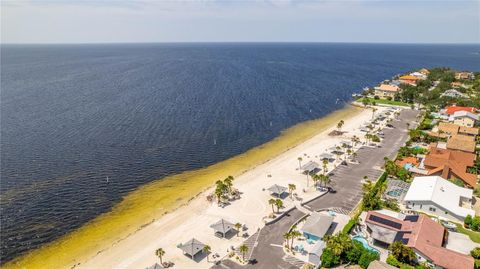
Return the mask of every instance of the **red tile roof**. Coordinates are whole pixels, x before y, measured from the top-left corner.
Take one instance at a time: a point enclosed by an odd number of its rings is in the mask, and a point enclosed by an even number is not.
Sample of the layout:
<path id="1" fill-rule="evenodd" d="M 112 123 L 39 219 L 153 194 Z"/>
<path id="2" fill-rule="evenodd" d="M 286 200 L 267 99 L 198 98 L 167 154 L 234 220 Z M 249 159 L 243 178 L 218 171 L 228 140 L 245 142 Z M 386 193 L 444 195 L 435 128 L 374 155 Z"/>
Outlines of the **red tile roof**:
<path id="1" fill-rule="evenodd" d="M 398 232 L 401 237 L 402 241 L 405 241 L 407 246 L 409 246 L 429 259 L 435 264 L 444 268 L 451 269 L 461 268 L 470 269 L 474 268 L 474 260 L 471 256 L 462 254 L 442 247 L 445 234 L 445 228 L 425 215 L 414 216 L 410 216 L 400 219 L 374 211 L 369 211 L 365 220 L 367 223 L 382 227 L 390 230 Z M 371 216 L 375 216 L 388 221 L 386 222 L 392 222 L 396 225 L 388 225 L 370 218 Z"/>
<path id="2" fill-rule="evenodd" d="M 451 106 L 446 108 L 446 114 L 451 115 L 455 112 L 458 111 L 465 111 L 473 113 L 474 113 L 478 110 L 474 107 L 467 107 L 455 106 Z"/>

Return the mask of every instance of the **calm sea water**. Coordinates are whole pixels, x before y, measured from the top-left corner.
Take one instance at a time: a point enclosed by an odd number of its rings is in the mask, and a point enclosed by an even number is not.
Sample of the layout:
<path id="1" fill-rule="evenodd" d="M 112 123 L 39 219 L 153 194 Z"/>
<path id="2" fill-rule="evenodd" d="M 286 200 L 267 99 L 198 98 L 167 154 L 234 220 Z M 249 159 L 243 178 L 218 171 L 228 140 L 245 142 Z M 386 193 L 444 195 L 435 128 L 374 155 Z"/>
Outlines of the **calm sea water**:
<path id="1" fill-rule="evenodd" d="M 320 117 L 341 107 L 353 93 L 398 73 L 414 68 L 444 66 L 460 69 L 480 70 L 480 45 L 393 45 L 340 44 L 140 44 L 134 45 L 1 46 L 1 204 L 1 260 L 8 260 L 74 229 L 103 212 L 107 211 L 128 192 L 145 183 L 164 176 L 209 165 L 245 151 L 277 136 L 281 130 L 303 121 Z"/>

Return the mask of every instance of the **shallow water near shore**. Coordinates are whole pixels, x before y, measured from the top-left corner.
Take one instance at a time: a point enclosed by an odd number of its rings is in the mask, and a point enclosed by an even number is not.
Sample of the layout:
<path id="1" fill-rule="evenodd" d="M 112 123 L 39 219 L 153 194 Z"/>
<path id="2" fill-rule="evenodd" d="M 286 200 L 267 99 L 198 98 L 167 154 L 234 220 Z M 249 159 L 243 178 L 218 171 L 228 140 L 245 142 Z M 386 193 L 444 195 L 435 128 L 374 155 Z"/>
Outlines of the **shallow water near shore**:
<path id="1" fill-rule="evenodd" d="M 5 265 L 5 268 L 66 268 L 71 267 L 84 259 L 95 255 L 95 251 L 101 251 L 119 240 L 132 233 L 179 206 L 184 205 L 198 194 L 212 185 L 216 180 L 224 178 L 229 175 L 237 176 L 244 172 L 261 164 L 329 128 L 334 126 L 341 119 L 345 120 L 359 113 L 364 109 L 348 106 L 322 118 L 301 123 L 282 132 L 280 136 L 262 145 L 227 160 L 202 169 L 187 172 L 157 180 L 141 187 L 126 196 L 122 202 L 115 206 L 111 212 L 104 214 L 70 234 L 61 238 L 53 243 L 49 244 Z"/>

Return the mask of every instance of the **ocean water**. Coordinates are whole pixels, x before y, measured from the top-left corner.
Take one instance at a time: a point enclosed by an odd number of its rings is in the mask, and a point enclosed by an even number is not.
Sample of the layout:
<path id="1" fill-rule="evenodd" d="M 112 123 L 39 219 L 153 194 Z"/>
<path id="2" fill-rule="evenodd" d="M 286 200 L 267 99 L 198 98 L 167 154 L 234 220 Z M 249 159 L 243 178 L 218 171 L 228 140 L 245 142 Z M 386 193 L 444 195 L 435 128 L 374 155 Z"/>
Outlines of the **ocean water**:
<path id="1" fill-rule="evenodd" d="M 53 240 L 112 208 L 125 194 L 141 185 L 166 176 L 207 166 L 246 151 L 279 135 L 280 131 L 300 122 L 321 117 L 341 107 L 350 100 L 351 94 L 399 73 L 415 68 L 445 66 L 460 69 L 480 71 L 480 45 L 301 44 L 129 44 L 107 45 L 1 45 L 0 138 L 0 191 L 1 259 L 5 261 Z"/>

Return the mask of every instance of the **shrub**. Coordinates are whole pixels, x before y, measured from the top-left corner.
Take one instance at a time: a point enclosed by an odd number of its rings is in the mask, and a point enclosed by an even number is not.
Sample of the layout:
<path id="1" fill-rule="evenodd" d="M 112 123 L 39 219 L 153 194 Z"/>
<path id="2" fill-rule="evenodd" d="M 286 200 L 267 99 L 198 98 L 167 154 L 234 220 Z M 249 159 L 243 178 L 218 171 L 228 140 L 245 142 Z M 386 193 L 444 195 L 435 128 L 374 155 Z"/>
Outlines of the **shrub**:
<path id="1" fill-rule="evenodd" d="M 386 260 L 386 263 L 395 267 L 399 267 L 400 263 L 392 254 L 389 254 Z"/>
<path id="2" fill-rule="evenodd" d="M 476 259 L 480 259 L 480 247 L 477 247 L 473 249 L 473 251 L 472 249 L 470 253 L 472 257 Z"/>
<path id="3" fill-rule="evenodd" d="M 358 263 L 362 268 L 366 269 L 372 261 L 380 259 L 378 253 L 374 253 L 367 250 L 365 250 L 362 254 L 358 262 Z"/>
<path id="4" fill-rule="evenodd" d="M 343 231 L 343 233 L 347 234 L 351 233 L 350 232 L 356 224 L 358 221 L 358 219 L 357 218 L 353 218 L 349 220 L 349 221 L 344 227 L 342 231 Z"/>
<path id="5" fill-rule="evenodd" d="M 323 267 L 330 268 L 340 264 L 340 257 L 335 255 L 334 254 L 331 249 L 327 248 L 325 248 L 321 256 L 321 260 L 322 264 Z"/>
<path id="6" fill-rule="evenodd" d="M 478 231 L 480 227 L 480 217 L 476 216 L 474 217 L 473 217 L 470 227 L 473 231 Z"/>
<path id="7" fill-rule="evenodd" d="M 466 216 L 464 220 L 465 227 L 470 227 L 470 226 L 472 223 L 472 217 L 470 214 Z"/>
<path id="8" fill-rule="evenodd" d="M 390 252 L 399 262 L 408 264 L 412 264 L 414 263 L 416 259 L 416 255 L 415 254 L 411 248 L 406 246 L 400 241 L 395 241 L 395 242 L 391 244 L 388 248 Z"/>

